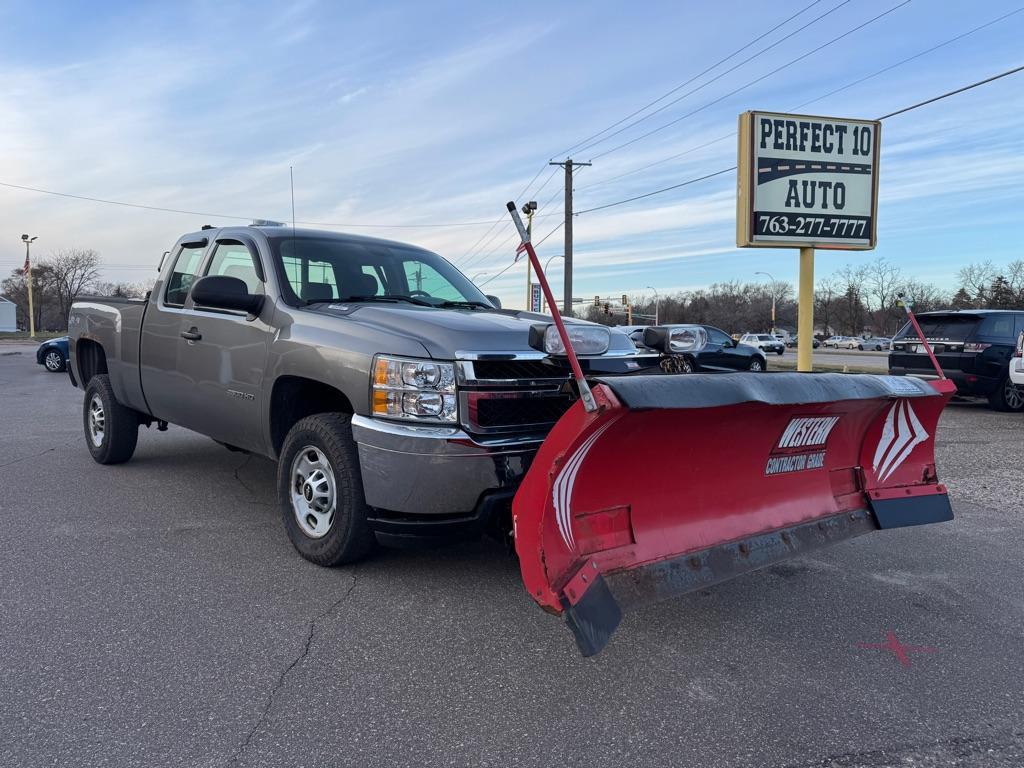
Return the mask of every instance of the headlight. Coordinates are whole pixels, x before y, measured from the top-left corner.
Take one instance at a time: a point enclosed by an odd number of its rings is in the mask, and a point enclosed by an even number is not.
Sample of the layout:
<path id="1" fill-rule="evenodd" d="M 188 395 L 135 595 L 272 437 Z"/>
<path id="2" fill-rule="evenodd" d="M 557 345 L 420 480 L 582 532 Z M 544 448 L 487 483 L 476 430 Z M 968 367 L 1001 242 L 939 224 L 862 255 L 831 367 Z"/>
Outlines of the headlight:
<path id="1" fill-rule="evenodd" d="M 454 364 L 422 360 L 412 360 L 378 355 L 374 361 L 372 385 L 372 412 L 374 416 L 435 423 L 456 423 L 457 419 L 454 368 Z"/>
<path id="2" fill-rule="evenodd" d="M 600 355 L 606 353 L 610 345 L 610 332 L 605 326 L 566 324 L 566 328 L 573 350 L 579 355 Z M 530 345 L 550 355 L 565 355 L 566 351 L 556 326 L 552 324 L 545 326 L 541 325 L 532 327 L 530 334 Z"/>

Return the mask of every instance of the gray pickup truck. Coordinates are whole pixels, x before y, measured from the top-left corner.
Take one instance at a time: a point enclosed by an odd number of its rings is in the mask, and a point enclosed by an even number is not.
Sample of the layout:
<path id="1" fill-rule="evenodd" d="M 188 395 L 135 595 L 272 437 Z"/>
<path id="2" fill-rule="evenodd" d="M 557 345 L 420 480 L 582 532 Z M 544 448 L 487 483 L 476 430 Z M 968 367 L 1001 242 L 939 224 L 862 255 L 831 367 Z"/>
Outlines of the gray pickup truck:
<path id="1" fill-rule="evenodd" d="M 576 397 L 565 360 L 545 347 L 547 316 L 503 309 L 443 258 L 422 248 L 384 240 L 280 226 L 204 227 L 181 238 L 164 258 L 156 284 L 145 300 L 90 298 L 74 303 L 70 314 L 69 375 L 85 392 L 83 416 L 87 446 L 97 463 L 127 462 L 135 450 L 139 426 L 174 424 L 204 434 L 227 447 L 270 457 L 278 462 L 277 489 L 286 530 L 300 554 L 319 565 L 335 565 L 364 557 L 378 540 L 393 544 L 406 538 L 481 531 L 494 521 L 506 521 L 511 498 L 545 435 Z M 658 369 L 660 354 L 638 350 L 624 333 L 610 332 L 605 350 L 582 358 L 589 374 L 625 375 Z"/>

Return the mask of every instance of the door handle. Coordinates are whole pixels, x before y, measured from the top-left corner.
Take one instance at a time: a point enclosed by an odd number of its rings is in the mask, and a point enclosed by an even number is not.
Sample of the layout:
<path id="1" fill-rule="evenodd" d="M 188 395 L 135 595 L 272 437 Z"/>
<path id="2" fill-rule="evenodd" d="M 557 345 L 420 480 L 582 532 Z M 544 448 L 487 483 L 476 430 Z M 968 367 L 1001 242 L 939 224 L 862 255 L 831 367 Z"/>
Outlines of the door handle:
<path id="1" fill-rule="evenodd" d="M 197 341 L 202 339 L 202 335 L 194 325 L 189 331 L 184 332 L 180 333 L 181 337 L 189 341 Z"/>

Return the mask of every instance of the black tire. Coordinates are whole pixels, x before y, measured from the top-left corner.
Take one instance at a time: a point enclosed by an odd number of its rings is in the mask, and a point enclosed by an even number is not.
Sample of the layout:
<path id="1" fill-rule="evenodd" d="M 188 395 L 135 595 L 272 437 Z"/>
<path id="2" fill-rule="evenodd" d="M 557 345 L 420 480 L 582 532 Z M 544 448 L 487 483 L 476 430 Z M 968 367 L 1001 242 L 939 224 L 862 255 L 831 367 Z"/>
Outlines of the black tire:
<path id="1" fill-rule="evenodd" d="M 101 464 L 117 464 L 127 462 L 132 456 L 137 445 L 139 421 L 137 412 L 119 403 L 115 397 L 107 374 L 92 376 L 86 388 L 83 407 L 83 424 L 87 446 L 94 460 Z"/>
<path id="2" fill-rule="evenodd" d="M 767 370 L 767 358 L 762 358 L 756 355 L 750 358 L 748 365 L 748 370 L 754 372 L 763 372 Z"/>
<path id="3" fill-rule="evenodd" d="M 279 502 L 286 531 L 296 550 L 306 559 L 318 565 L 329 567 L 358 561 L 366 557 L 374 548 L 376 540 L 368 521 L 369 509 L 365 501 L 357 449 L 352 435 L 350 414 L 323 413 L 304 418 L 294 425 L 287 435 L 279 458 L 277 483 Z M 293 475 L 293 464 L 312 458 L 320 468 L 322 485 L 328 470 L 333 484 L 333 510 L 322 534 L 313 535 L 318 519 L 309 507 L 292 506 L 293 476 L 296 483 L 295 490 L 312 504 L 316 499 L 310 486 L 314 474 Z M 314 530 L 309 534 L 302 525 Z M 303 524 L 298 521 L 304 511 Z"/>
<path id="4" fill-rule="evenodd" d="M 60 349 L 54 348 L 48 350 L 44 353 L 43 360 L 44 368 L 48 371 L 54 373 L 64 372 L 66 369 L 66 360 Z"/>
<path id="5" fill-rule="evenodd" d="M 783 355 L 785 350 L 784 349 L 780 349 L 776 350 L 777 355 L 781 356 L 782 355 Z"/>
<path id="6" fill-rule="evenodd" d="M 991 408 L 998 411 L 1007 412 L 1019 412 L 1024 410 L 1024 387 L 1019 387 L 1013 384 L 1008 377 L 1000 381 L 995 391 L 989 396 L 988 400 Z"/>
<path id="7" fill-rule="evenodd" d="M 860 351 L 864 351 L 864 347 L 863 344 L 858 344 L 857 349 Z"/>

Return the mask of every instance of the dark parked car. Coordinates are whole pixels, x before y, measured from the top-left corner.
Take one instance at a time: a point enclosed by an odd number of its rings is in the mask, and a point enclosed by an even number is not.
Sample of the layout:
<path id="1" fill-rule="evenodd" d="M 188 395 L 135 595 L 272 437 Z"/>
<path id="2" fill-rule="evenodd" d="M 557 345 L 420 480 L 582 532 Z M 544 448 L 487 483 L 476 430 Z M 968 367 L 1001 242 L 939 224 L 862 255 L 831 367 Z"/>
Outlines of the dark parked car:
<path id="1" fill-rule="evenodd" d="M 786 346 L 790 348 L 796 348 L 798 345 L 798 335 L 794 335 L 786 342 Z M 817 349 L 821 346 L 821 342 L 816 338 L 812 338 L 812 348 Z"/>
<path id="2" fill-rule="evenodd" d="M 56 373 L 65 371 L 68 357 L 68 346 L 69 338 L 66 336 L 47 341 L 43 343 L 37 348 L 36 357 L 37 363 L 43 365 L 48 371 Z"/>
<path id="3" fill-rule="evenodd" d="M 1009 380 L 1008 369 L 1018 335 L 1024 328 L 1024 311 L 1000 310 L 963 310 L 924 313 L 918 316 L 919 322 L 946 376 L 953 380 L 961 395 L 985 397 L 995 410 L 1024 411 L 1024 388 L 1017 387 Z M 888 361 L 890 374 L 898 375 L 934 375 L 934 369 L 923 346 L 908 323 L 893 339 Z"/>
<path id="4" fill-rule="evenodd" d="M 666 328 L 673 335 L 688 329 L 702 329 L 706 339 L 697 349 L 680 352 L 673 355 L 678 362 L 677 369 L 681 372 L 704 372 L 761 371 L 767 370 L 767 356 L 762 350 L 745 344 L 738 343 L 722 330 L 708 325 L 675 325 L 652 327 L 635 331 L 630 336 L 638 347 L 646 346 L 653 349 L 660 349 L 661 345 L 658 340 Z"/>

